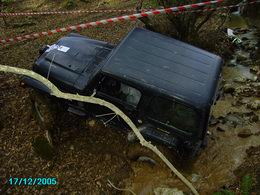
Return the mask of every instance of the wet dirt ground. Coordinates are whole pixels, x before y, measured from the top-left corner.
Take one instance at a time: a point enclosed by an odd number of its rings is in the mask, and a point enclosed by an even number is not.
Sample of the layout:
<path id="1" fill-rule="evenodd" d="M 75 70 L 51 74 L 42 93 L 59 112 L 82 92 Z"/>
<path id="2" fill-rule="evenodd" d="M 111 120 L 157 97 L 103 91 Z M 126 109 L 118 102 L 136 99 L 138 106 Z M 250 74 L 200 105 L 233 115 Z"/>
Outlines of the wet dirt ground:
<path id="1" fill-rule="evenodd" d="M 19 77 L 0 73 L 0 120 L 1 124 L 0 133 L 0 178 L 19 177 L 58 177 L 59 186 L 41 187 L 25 187 L 3 188 L 5 193 L 16 194 L 44 193 L 77 194 L 118 194 L 122 193 L 108 185 L 108 179 L 118 187 L 131 189 L 137 194 L 153 194 L 158 187 L 177 188 L 183 191 L 189 191 L 183 185 L 167 168 L 138 162 L 133 162 L 128 159 L 126 153 L 129 145 L 125 136 L 117 130 L 104 127 L 99 125 L 91 128 L 86 126 L 85 120 L 68 114 L 63 114 L 59 127 L 62 133 L 60 141 L 56 148 L 55 160 L 50 161 L 44 160 L 33 151 L 32 142 L 42 132 L 33 117 L 28 91 L 19 86 Z M 247 37 L 243 46 L 236 48 L 234 55 L 226 64 L 223 70 L 223 76 L 225 80 L 224 89 L 224 94 L 213 110 L 214 119 L 209 127 L 209 140 L 207 148 L 201 152 L 194 163 L 181 169 L 182 173 L 191 181 L 201 194 L 211 194 L 223 187 L 229 187 L 236 192 L 240 179 L 246 174 L 251 174 L 254 180 L 253 191 L 260 194 L 260 147 L 259 74 L 260 61 L 252 58 L 253 48 L 257 42 L 256 29 L 250 29 L 249 31 L 236 33 L 242 37 Z M 40 31 L 88 21 L 94 21 L 105 17 L 101 13 L 100 14 L 86 15 L 62 17 L 45 16 L 41 18 L 33 17 L 7 19 L 9 26 L 5 27 L 0 21 L 0 37 L 8 37 L 23 33 Z M 0 63 L 29 69 L 37 56 L 38 48 L 45 44 L 50 44 L 65 34 L 59 34 L 52 37 L 23 42 L 5 47 L 0 48 Z M 83 31 L 80 33 L 96 39 L 117 43 L 131 29 L 135 26 L 135 21 L 123 24 L 97 27 Z M 37 7 L 46 10 L 62 5 L 53 3 L 47 5 L 42 1 L 38 1 L 35 6 L 29 1 L 24 1 L 22 6 L 12 9 L 25 10 L 31 10 Z M 80 3 L 80 9 L 100 6 L 114 6 L 114 4 Z M 120 6 L 124 8 L 134 6 L 130 1 L 125 1 Z M 23 26 L 13 25 L 23 23 Z M 118 14 L 108 14 L 113 16 Z"/>

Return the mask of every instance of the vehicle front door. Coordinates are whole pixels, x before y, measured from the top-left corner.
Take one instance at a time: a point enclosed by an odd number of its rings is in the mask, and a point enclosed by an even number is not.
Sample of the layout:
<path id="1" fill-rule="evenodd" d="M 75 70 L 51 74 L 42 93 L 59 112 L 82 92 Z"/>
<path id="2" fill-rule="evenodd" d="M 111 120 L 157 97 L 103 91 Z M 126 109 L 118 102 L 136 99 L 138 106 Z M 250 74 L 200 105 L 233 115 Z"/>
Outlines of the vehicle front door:
<path id="1" fill-rule="evenodd" d="M 117 106 L 118 107 L 133 120 L 137 118 L 138 113 L 137 108 L 142 96 L 141 92 L 137 89 L 121 81 L 111 77 L 107 76 L 102 76 L 98 83 L 96 87 L 96 93 L 95 97 L 97 97 L 105 100 Z M 112 113 L 112 111 L 106 108 L 102 107 L 103 108 L 99 108 L 95 109 L 95 112 L 96 116 L 102 118 L 102 119 L 106 124 L 107 122 L 122 126 L 122 122 L 125 127 L 125 124 L 119 117 Z"/>

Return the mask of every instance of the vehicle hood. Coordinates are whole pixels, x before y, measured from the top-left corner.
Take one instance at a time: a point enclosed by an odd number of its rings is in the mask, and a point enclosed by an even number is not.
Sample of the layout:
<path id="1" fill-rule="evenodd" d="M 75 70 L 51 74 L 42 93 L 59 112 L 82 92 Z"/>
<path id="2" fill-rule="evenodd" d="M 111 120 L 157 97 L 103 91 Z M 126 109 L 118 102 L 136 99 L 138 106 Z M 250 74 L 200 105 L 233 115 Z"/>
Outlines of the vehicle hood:
<path id="1" fill-rule="evenodd" d="M 64 37 L 54 44 L 45 48 L 42 55 L 37 59 L 33 68 L 34 71 L 48 78 L 57 85 L 58 88 L 69 90 L 81 91 L 85 89 L 88 82 L 94 71 L 98 68 L 101 61 L 109 54 L 113 47 L 113 46 L 105 42 L 93 40 L 83 36 L 76 34 L 70 34 L 68 37 Z"/>

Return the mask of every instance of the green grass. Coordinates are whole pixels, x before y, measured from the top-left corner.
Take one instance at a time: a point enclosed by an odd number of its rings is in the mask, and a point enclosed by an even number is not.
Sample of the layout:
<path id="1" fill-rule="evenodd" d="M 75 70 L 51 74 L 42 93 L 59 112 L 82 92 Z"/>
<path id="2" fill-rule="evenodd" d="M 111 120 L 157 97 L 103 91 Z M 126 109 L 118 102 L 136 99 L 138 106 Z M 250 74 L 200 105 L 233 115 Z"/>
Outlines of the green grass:
<path id="1" fill-rule="evenodd" d="M 242 179 L 242 181 L 240 185 L 240 188 L 242 195 L 249 195 L 252 189 L 252 182 L 253 184 L 252 178 L 251 176 L 247 174 L 248 175 L 245 175 Z"/>
<path id="2" fill-rule="evenodd" d="M 244 176 L 241 181 L 240 186 L 240 191 L 242 195 L 249 195 L 251 194 L 252 186 L 253 181 L 251 176 L 248 174 Z M 232 190 L 223 189 L 217 192 L 213 193 L 213 195 L 235 195 L 235 192 L 230 191 Z"/>

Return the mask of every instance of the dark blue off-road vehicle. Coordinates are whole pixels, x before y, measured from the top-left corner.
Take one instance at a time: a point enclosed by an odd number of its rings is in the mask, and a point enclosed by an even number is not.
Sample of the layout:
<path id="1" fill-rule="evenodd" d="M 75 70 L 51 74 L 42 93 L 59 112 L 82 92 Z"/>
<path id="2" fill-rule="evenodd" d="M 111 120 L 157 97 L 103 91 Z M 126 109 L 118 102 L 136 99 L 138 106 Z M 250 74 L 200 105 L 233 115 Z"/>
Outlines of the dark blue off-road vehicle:
<path id="1" fill-rule="evenodd" d="M 95 40 L 76 34 L 71 34 L 62 38 L 52 46 L 47 46 L 40 50 L 40 55 L 33 66 L 33 70 L 52 81 L 61 91 L 89 96 L 95 92 L 95 96 L 111 102 L 123 110 L 133 121 L 146 139 L 180 151 L 191 151 L 195 152 L 205 144 L 207 129 L 211 111 L 211 107 L 215 102 L 219 94 L 219 85 L 221 78 L 222 59 L 211 53 L 185 43 L 163 35 L 143 29 L 135 28 L 116 46 L 105 42 Z M 58 105 L 75 114 L 82 116 L 99 118 L 106 124 L 115 125 L 129 133 L 128 128 L 120 118 L 113 116 L 110 110 L 100 106 L 80 102 L 68 101 L 50 97 L 50 91 L 38 81 L 25 77 L 23 82 L 42 94 L 32 99 L 40 120 L 46 128 L 51 128 L 55 121 L 55 114 L 47 111 L 56 110 L 50 108 Z"/>

